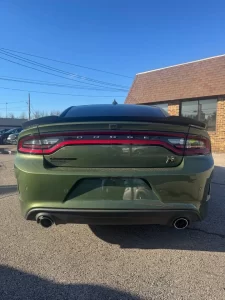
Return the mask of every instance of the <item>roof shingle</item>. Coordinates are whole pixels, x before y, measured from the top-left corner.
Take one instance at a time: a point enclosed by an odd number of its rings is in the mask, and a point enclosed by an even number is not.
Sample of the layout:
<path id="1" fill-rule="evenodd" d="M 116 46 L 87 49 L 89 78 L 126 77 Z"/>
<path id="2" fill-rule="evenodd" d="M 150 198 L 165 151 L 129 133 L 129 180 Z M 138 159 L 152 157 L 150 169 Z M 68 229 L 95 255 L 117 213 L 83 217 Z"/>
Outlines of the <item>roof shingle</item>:
<path id="1" fill-rule="evenodd" d="M 26 119 L 9 118 L 0 118 L 0 127 L 20 127 L 22 124 L 23 123 L 27 121 Z"/>
<path id="2" fill-rule="evenodd" d="M 188 63 L 165 68 L 142 73 L 137 74 L 126 99 L 125 103 L 132 104 L 141 104 L 174 100 L 221 95 L 225 95 L 225 55 L 219 56 Z"/>

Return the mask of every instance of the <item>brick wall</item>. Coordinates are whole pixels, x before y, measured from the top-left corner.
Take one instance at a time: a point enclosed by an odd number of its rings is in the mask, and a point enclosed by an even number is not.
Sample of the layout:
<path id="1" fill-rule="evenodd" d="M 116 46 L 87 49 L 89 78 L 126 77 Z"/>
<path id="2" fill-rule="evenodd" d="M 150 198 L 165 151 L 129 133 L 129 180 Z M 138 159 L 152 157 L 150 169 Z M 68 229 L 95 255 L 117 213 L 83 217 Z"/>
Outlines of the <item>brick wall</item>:
<path id="1" fill-rule="evenodd" d="M 215 152 L 225 152 L 225 96 L 221 97 L 219 97 L 217 103 L 217 108 L 216 127 L 216 131 L 214 132 L 209 132 L 210 137 L 211 139 L 212 147 L 212 151 Z"/>
<path id="2" fill-rule="evenodd" d="M 173 116 L 179 116 L 179 102 L 177 101 L 172 101 L 174 102 L 169 102 L 168 105 L 168 113 Z"/>
<path id="3" fill-rule="evenodd" d="M 209 132 L 209 134 L 211 139 L 212 147 L 212 151 L 215 152 L 221 153 L 225 153 L 225 96 L 218 97 L 217 106 L 216 129 L 216 131 L 212 132 L 213 131 Z M 178 116 L 179 114 L 179 103 L 178 101 L 174 102 L 174 101 L 168 103 L 168 113 L 171 115 Z"/>

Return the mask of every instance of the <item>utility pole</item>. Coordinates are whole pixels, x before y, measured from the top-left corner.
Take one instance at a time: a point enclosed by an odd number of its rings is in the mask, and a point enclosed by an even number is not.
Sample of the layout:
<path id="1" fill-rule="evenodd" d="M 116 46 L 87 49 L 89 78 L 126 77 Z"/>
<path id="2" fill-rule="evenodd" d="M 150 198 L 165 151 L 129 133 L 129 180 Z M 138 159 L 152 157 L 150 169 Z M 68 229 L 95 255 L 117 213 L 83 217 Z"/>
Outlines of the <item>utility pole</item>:
<path id="1" fill-rule="evenodd" d="M 28 119 L 30 120 L 31 115 L 30 104 L 30 92 L 28 95 Z"/>
<path id="2" fill-rule="evenodd" d="M 8 103 L 6 101 L 6 119 L 7 117 L 7 105 Z"/>

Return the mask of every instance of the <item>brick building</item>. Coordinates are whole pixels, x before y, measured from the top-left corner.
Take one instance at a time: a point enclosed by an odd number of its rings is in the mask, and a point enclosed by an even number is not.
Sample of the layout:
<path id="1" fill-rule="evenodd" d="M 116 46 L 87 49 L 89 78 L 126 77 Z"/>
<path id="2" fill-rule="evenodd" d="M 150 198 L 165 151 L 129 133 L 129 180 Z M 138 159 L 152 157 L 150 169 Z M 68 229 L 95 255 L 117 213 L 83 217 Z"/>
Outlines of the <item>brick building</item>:
<path id="1" fill-rule="evenodd" d="M 137 74 L 131 87 L 127 97 L 125 103 L 130 104 L 135 104 L 156 105 L 161 107 L 168 111 L 170 115 L 180 115 L 190 117 L 205 122 L 212 141 L 212 148 L 214 152 L 225 152 L 225 55 L 214 57 L 192 62 L 150 71 Z"/>

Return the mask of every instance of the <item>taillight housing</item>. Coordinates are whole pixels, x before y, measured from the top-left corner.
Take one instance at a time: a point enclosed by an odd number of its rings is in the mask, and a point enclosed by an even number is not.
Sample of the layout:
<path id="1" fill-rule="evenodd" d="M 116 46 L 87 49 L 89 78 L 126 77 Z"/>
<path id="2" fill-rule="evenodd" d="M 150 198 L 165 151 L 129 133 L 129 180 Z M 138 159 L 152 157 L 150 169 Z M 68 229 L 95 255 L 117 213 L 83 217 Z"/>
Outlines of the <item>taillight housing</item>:
<path id="1" fill-rule="evenodd" d="M 45 137 L 31 136 L 27 136 L 25 137 L 20 139 L 18 143 L 18 151 L 22 153 L 39 154 L 50 154 L 54 152 L 55 152 L 54 147 L 55 146 L 60 142 L 60 138 L 58 137 Z"/>
<path id="2" fill-rule="evenodd" d="M 211 153 L 211 144 L 209 139 L 205 137 L 196 135 L 188 135 L 186 142 L 185 148 L 184 155 L 188 156 L 191 155 L 206 155 Z"/>
<path id="3" fill-rule="evenodd" d="M 192 135 L 188 134 L 186 139 L 181 139 L 180 138 L 179 143 L 175 140 L 177 139 L 170 139 L 170 142 L 174 144 L 176 148 L 182 149 L 184 150 L 183 153 L 184 156 L 199 155 L 206 155 L 211 153 L 211 144 L 209 139 L 205 137 L 196 135 Z"/>
<path id="4" fill-rule="evenodd" d="M 21 138 L 18 143 L 18 152 L 24 153 L 49 155 L 66 146 L 78 145 L 130 145 L 153 146 L 157 146 L 165 148 L 175 154 L 183 156 L 196 155 L 205 155 L 211 153 L 211 147 L 210 140 L 205 137 L 194 135 L 188 135 L 184 133 L 158 132 L 147 132 L 139 131 L 135 132 L 131 131 L 127 132 L 118 132 L 112 131 L 110 132 L 76 132 L 60 133 L 26 136 Z"/>

